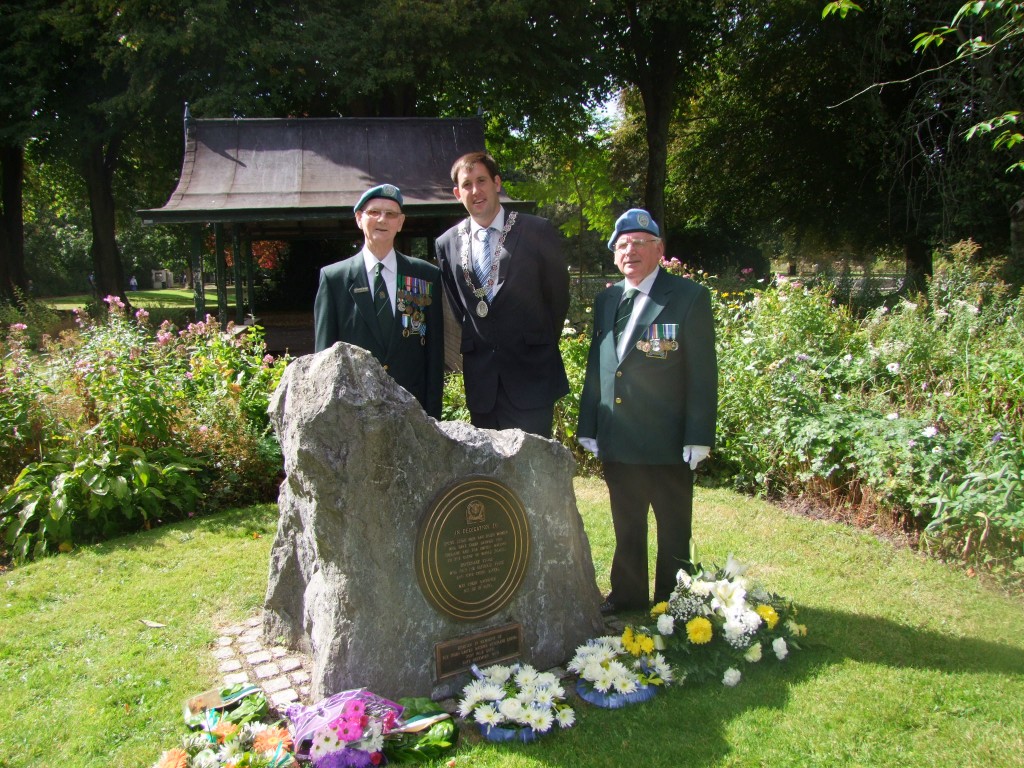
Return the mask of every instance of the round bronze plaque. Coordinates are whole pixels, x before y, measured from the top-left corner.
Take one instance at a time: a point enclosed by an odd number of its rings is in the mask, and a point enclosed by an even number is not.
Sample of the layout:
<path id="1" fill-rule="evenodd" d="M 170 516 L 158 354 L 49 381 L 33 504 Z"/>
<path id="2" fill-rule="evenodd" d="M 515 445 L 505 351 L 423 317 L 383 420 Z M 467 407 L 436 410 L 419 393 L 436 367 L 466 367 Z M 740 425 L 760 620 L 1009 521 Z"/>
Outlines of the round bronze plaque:
<path id="1" fill-rule="evenodd" d="M 501 609 L 512 598 L 525 576 L 530 546 L 529 526 L 524 507 L 513 491 L 497 480 L 481 477 L 472 477 L 460 481 L 439 493 L 430 506 L 419 527 L 415 553 L 415 567 L 421 590 L 430 603 L 439 611 L 455 619 L 468 621 L 487 618 Z"/>

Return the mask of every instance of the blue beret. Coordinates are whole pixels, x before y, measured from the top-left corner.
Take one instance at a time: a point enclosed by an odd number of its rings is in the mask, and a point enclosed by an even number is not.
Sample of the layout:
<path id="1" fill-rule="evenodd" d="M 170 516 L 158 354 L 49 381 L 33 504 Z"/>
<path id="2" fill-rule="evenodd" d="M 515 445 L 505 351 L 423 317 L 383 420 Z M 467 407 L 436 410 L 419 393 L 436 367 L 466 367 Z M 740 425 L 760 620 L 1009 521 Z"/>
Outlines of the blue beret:
<path id="1" fill-rule="evenodd" d="M 400 208 L 404 205 L 403 197 L 400 191 L 396 186 L 389 184 L 383 184 L 371 188 L 364 192 L 357 203 L 354 207 L 354 212 L 359 212 L 369 200 L 376 198 L 388 199 L 397 202 Z"/>
<path id="2" fill-rule="evenodd" d="M 634 208 L 626 211 L 616 220 L 614 231 L 608 243 L 609 250 L 614 250 L 616 241 L 623 234 L 631 232 L 646 232 L 660 238 L 660 230 L 657 224 L 646 210 Z"/>

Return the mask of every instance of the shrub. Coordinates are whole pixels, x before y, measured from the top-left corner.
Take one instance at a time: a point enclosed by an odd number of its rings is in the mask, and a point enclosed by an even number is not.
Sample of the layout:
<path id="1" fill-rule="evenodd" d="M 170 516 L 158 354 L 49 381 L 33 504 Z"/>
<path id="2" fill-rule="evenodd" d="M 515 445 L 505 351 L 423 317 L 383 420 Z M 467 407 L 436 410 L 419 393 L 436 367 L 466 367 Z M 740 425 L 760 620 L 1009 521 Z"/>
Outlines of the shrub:
<path id="1" fill-rule="evenodd" d="M 1 349 L 5 352 L 0 380 L 6 395 L 0 408 L 0 426 L 9 427 L 0 438 L 18 459 L 3 466 L 13 478 L 0 499 L 0 535 L 18 560 L 150 525 L 158 521 L 229 503 L 260 501 L 273 497 L 282 464 L 279 449 L 269 429 L 267 405 L 288 360 L 266 356 L 261 328 L 229 328 L 225 334 L 208 318 L 179 332 L 166 320 L 154 334 L 142 309 L 129 318 L 119 298 L 106 297 L 107 315 L 97 320 L 77 312 L 76 328 L 34 352 L 28 348 L 23 323 L 12 326 Z"/>

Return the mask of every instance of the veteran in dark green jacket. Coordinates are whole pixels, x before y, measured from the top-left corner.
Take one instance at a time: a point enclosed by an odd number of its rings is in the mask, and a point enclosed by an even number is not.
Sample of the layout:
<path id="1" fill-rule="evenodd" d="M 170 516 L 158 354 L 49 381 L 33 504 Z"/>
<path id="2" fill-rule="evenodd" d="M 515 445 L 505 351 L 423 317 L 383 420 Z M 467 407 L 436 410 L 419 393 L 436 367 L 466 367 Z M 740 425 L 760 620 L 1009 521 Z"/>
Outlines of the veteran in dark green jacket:
<path id="1" fill-rule="evenodd" d="M 404 223 L 402 194 L 395 185 L 385 184 L 368 189 L 355 206 L 356 221 L 364 236 L 364 245 L 360 253 L 322 269 L 314 307 L 315 349 L 318 353 L 341 340 L 369 351 L 398 383 L 417 398 L 427 413 L 434 418 L 441 418 L 444 337 L 440 269 L 428 262 L 398 253 L 394 248 L 394 242 Z"/>
<path id="2" fill-rule="evenodd" d="M 616 545 L 611 571 L 611 591 L 601 608 L 603 613 L 648 608 L 647 514 L 653 508 L 657 526 L 654 602 L 666 600 L 674 587 L 679 569 L 691 570 L 690 549 L 694 469 L 709 453 L 715 437 L 717 410 L 717 366 L 710 292 L 703 286 L 660 269 L 665 250 L 657 223 L 643 209 L 631 209 L 619 218 L 608 244 L 624 280 L 599 293 L 594 305 L 594 325 L 577 430 L 578 441 L 601 460 L 610 497 Z"/>

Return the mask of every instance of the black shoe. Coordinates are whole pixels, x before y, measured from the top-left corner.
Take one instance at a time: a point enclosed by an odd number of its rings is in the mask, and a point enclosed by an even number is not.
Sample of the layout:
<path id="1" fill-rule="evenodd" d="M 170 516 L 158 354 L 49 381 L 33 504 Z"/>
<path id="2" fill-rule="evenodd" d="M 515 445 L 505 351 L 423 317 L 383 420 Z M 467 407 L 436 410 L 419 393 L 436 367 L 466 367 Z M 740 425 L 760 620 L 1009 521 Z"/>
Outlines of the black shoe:
<path id="1" fill-rule="evenodd" d="M 613 614 L 617 611 L 617 606 L 609 599 L 605 599 L 600 606 L 599 610 L 602 616 Z"/>

